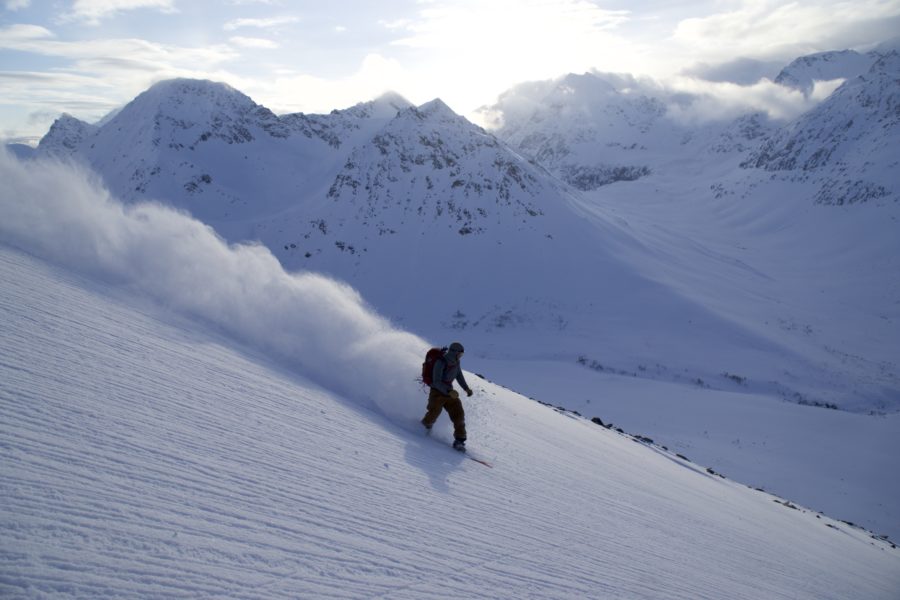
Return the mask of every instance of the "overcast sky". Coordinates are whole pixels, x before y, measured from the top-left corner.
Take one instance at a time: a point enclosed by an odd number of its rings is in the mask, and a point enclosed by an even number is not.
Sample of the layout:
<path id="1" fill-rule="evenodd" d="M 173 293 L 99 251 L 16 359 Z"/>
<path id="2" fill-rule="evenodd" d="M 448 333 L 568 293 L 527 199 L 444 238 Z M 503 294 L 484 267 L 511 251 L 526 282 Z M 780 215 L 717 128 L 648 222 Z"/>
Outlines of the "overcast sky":
<path id="1" fill-rule="evenodd" d="M 275 112 L 325 112 L 371 99 L 390 88 L 418 104 L 439 96 L 458 113 L 468 116 L 516 83 L 594 69 L 665 78 L 677 74 L 714 73 L 717 79 L 728 79 L 733 65 L 733 80 L 742 83 L 800 55 L 832 49 L 859 48 L 895 37 L 900 29 L 900 0 L 801 1 L 735 0 L 648 1 L 602 0 L 377 0 L 0 0 L 0 138 L 41 135 L 62 111 L 92 122 L 134 97 L 153 82 L 170 77 L 198 77 L 227 82 Z"/>

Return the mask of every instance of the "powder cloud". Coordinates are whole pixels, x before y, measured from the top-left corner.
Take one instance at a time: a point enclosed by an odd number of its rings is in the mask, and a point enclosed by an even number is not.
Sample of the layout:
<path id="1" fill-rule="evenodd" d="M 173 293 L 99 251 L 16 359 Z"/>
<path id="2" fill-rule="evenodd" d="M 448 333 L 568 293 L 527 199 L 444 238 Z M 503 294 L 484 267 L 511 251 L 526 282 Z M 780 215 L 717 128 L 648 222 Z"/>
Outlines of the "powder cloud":
<path id="1" fill-rule="evenodd" d="M 0 241 L 90 277 L 114 283 L 155 299 L 158 303 L 209 324 L 240 342 L 264 352 L 273 360 L 367 408 L 375 409 L 408 427 L 422 410 L 423 393 L 416 379 L 427 342 L 397 329 L 367 306 L 359 294 L 349 286 L 316 273 L 288 273 L 267 249 L 259 245 L 229 245 L 207 226 L 185 214 L 155 203 L 124 205 L 109 194 L 96 177 L 83 167 L 47 161 L 20 161 L 0 151 Z"/>

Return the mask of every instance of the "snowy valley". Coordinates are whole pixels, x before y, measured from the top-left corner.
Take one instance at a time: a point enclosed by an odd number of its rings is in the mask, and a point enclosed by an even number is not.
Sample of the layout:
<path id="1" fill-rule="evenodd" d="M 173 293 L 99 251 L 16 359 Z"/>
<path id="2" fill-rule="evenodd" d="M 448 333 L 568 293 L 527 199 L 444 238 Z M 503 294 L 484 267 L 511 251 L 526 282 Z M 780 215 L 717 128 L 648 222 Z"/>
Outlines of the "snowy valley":
<path id="1" fill-rule="evenodd" d="M 900 484 L 893 475 L 900 466 L 900 144 L 900 57 L 890 52 L 817 54 L 792 62 L 771 85 L 801 109 L 788 119 L 733 108 L 720 118 L 698 118 L 711 99 L 622 75 L 590 73 L 521 85 L 484 110 L 490 130 L 471 124 L 438 99 L 417 107 L 394 93 L 328 115 L 276 114 L 225 84 L 192 80 L 161 81 L 99 124 L 60 117 L 36 149 L 2 157 L 3 349 L 4 540 L 5 589 L 12 594 L 267 597 L 717 597 L 891 598 L 900 584 Z M 469 401 L 473 452 L 495 464 L 491 470 L 455 455 L 417 431 L 425 396 L 414 380 L 425 348 L 461 339 L 478 395 Z M 437 550 L 448 558 L 440 568 L 417 559 Z M 823 101 L 814 97 L 827 80 L 834 88 Z"/>

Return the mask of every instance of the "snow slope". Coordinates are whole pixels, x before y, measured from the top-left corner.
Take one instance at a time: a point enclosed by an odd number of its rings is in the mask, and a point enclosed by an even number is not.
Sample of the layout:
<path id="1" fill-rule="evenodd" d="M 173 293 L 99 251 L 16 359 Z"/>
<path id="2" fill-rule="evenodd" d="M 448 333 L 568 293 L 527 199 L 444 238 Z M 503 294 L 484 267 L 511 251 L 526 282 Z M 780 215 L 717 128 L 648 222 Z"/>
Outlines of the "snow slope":
<path id="1" fill-rule="evenodd" d="M 125 209 L 76 175 L 68 175 L 69 197 L 61 201 L 42 180 L 3 189 L 0 234 L 0 308 L 4 330 L 0 340 L 0 486 L 0 588 L 4 597 L 466 598 L 893 598 L 900 587 L 900 551 L 858 529 L 717 476 L 659 449 L 531 401 L 470 375 L 478 395 L 467 402 L 473 449 L 494 463 L 490 470 L 446 448 L 446 418 L 434 441 L 415 429 L 423 398 L 413 381 L 418 358 L 395 349 L 422 343 L 377 321 L 351 290 L 310 276 L 284 274 L 264 249 L 227 246 L 207 228 L 165 208 L 148 206 Z M 256 290 L 261 276 L 273 315 L 307 314 L 272 327 Z M 84 221 L 48 218 L 68 201 L 87 213 Z M 366 360 L 377 361 L 384 351 L 391 359 L 372 374 Z M 347 348 L 367 349 L 363 356 L 341 354 Z M 221 279 L 229 288 L 206 288 Z M 27 228 L 19 225 L 47 210 Z"/>
<path id="2" fill-rule="evenodd" d="M 494 381 L 502 382 L 531 397 L 544 400 L 636 435 L 640 435 L 749 486 L 764 489 L 840 519 L 857 523 L 895 540 L 900 536 L 900 480 L 894 476 L 900 451 L 900 414 L 875 416 L 789 404 L 768 394 L 750 391 L 748 384 L 732 380 L 731 389 L 718 389 L 636 377 L 609 369 L 597 370 L 588 365 L 568 364 L 557 361 L 512 361 L 481 359 L 470 361 L 472 369 L 485 373 Z"/>

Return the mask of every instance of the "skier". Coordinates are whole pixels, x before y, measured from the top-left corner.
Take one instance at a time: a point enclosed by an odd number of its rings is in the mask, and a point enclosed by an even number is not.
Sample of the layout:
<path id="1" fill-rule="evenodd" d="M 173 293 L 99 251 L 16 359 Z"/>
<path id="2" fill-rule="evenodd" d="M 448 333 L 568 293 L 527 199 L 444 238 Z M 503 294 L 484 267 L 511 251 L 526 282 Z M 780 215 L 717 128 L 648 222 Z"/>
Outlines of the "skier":
<path id="1" fill-rule="evenodd" d="M 462 402 L 459 397 L 459 393 L 453 388 L 453 380 L 457 381 L 470 398 L 473 392 L 466 382 L 459 362 L 464 352 L 463 346 L 458 342 L 453 342 L 442 357 L 435 360 L 426 413 L 421 422 L 429 432 L 442 411 L 446 409 L 449 416 L 454 425 L 454 439 L 453 448 L 464 452 L 466 439 L 465 416 Z"/>

